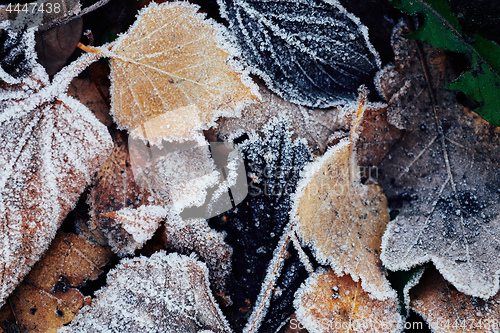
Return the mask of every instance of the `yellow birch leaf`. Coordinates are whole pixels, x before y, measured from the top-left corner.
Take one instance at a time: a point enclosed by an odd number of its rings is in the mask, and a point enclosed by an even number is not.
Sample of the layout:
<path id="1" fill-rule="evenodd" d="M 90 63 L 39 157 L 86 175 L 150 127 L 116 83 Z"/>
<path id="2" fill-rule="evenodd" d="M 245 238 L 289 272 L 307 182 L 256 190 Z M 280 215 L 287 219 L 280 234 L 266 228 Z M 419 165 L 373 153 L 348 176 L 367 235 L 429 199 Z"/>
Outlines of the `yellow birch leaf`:
<path id="1" fill-rule="evenodd" d="M 297 232 L 303 241 L 311 246 L 318 261 L 323 264 L 331 265 L 337 274 L 349 273 L 356 282 L 360 277 L 363 288 L 375 298 L 382 300 L 390 297 L 395 298 L 396 294 L 389 284 L 379 256 L 382 235 L 389 220 L 387 201 L 380 187 L 375 184 L 362 184 L 354 147 L 358 136 L 358 129 L 366 107 L 365 97 L 361 96 L 356 109 L 357 115 L 352 127 L 350 137 L 342 140 L 304 170 L 305 178 L 299 183 L 292 211 L 292 218 L 296 220 Z"/>
<path id="2" fill-rule="evenodd" d="M 392 332 L 400 332 L 403 327 L 402 317 L 399 313 L 399 306 L 396 299 L 378 300 L 372 299 L 370 295 L 364 291 L 359 282 L 354 282 L 350 276 L 346 275 L 339 277 L 331 270 L 327 272 L 317 272 L 307 279 L 296 294 L 295 305 L 297 318 L 300 322 L 310 333 L 357 332 L 369 333 Z"/>
<path id="3" fill-rule="evenodd" d="M 231 115 L 249 101 L 255 98 L 248 77 L 235 71 L 229 61 L 230 55 L 220 45 L 222 38 L 222 28 L 212 21 L 204 19 L 204 15 L 197 13 L 198 6 L 176 2 L 175 3 L 151 4 L 140 12 L 134 25 L 114 43 L 109 52 L 103 51 L 106 55 L 111 57 L 112 77 L 112 112 L 117 122 L 121 127 L 133 130 L 150 120 L 169 112 L 188 107 L 190 114 L 189 119 L 196 117 L 198 121 L 184 123 L 185 127 L 192 130 L 200 128 L 199 121 L 205 129 L 221 115 Z M 172 128 L 178 128 L 176 121 L 179 117 L 162 117 L 157 122 L 171 122 Z M 180 131 L 175 130 L 170 134 L 166 133 L 166 138 L 179 138 Z M 141 134 L 141 130 L 136 130 L 135 134 Z"/>

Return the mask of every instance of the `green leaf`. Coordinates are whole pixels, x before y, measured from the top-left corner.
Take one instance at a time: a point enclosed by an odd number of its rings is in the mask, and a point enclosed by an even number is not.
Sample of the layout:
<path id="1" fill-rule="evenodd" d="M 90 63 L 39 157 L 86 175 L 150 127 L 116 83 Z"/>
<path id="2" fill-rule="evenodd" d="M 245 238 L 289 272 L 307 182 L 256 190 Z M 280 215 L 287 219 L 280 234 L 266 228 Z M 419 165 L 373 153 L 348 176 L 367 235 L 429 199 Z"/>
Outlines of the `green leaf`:
<path id="1" fill-rule="evenodd" d="M 446 87 L 453 90 L 459 90 L 480 103 L 479 107 L 475 111 L 486 120 L 496 126 L 500 126 L 500 46 L 476 34 L 473 39 L 463 36 L 461 26 L 446 0 L 392 0 L 392 4 L 397 8 L 411 15 L 421 15 L 423 20 L 419 28 L 407 37 L 424 41 L 432 45 L 446 50 L 463 54 L 470 63 L 470 70 L 462 74 L 457 80 Z"/>

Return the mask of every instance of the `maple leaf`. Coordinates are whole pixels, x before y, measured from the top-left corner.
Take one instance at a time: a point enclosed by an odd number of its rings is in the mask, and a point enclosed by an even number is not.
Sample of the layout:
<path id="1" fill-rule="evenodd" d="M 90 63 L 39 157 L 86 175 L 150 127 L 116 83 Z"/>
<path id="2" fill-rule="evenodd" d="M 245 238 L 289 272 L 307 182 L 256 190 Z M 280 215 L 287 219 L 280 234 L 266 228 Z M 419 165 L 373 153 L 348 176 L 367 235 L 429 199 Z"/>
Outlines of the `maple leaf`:
<path id="1" fill-rule="evenodd" d="M 84 307 L 79 315 L 67 326 L 62 328 L 57 332 L 92 332 L 115 331 L 135 333 L 140 332 L 166 331 L 183 332 L 198 332 L 204 330 L 209 330 L 213 332 L 232 332 L 210 291 L 208 279 L 208 271 L 205 265 L 192 258 L 174 253 L 167 255 L 162 251 L 153 254 L 150 258 L 143 257 L 124 259 L 108 274 L 107 285 L 100 290 L 97 297 L 89 307 Z"/>
<path id="2" fill-rule="evenodd" d="M 353 281 L 349 275 L 337 276 L 332 270 L 328 271 L 319 270 L 308 278 L 297 292 L 294 304 L 297 310 L 296 315 L 302 326 L 312 333 L 357 332 L 400 332 L 403 325 L 402 317 L 399 313 L 399 306 L 396 298 L 389 298 L 383 301 L 374 299 L 361 287 L 361 283 Z"/>
<path id="3" fill-rule="evenodd" d="M 106 128 L 91 113 L 87 108 L 65 94 L 69 81 L 98 57 L 87 54 L 64 69 L 50 82 L 43 68 L 35 62 L 34 43 L 34 32 L 31 28 L 27 33 L 28 42 L 25 53 L 33 67 L 30 75 L 22 78 L 15 78 L 1 70 L 0 75 L 0 146 L 2 150 L 0 161 L 0 215 L 1 225 L 0 238 L 2 242 L 0 261 L 1 272 L 0 285 L 0 305 L 47 248 L 62 220 L 72 208 L 80 194 L 89 183 L 92 176 L 104 160 L 111 149 L 111 140 Z"/>
<path id="4" fill-rule="evenodd" d="M 263 78 L 269 88 L 288 101 L 311 107 L 329 107 L 342 104 L 354 99 L 358 86 L 363 83 L 368 84 L 380 65 L 380 60 L 378 54 L 370 43 L 368 37 L 368 29 L 352 14 L 348 12 L 335 0 L 292 1 L 288 0 L 270 1 L 218 0 L 221 11 L 221 16 L 229 21 L 229 27 L 241 54 L 253 72 Z"/>
<path id="5" fill-rule="evenodd" d="M 419 284 L 410 290 L 410 308 L 422 316 L 428 324 L 432 331 L 438 333 L 447 333 L 492 332 L 498 329 L 500 324 L 498 320 L 500 311 L 500 293 L 487 300 L 472 297 L 459 292 L 447 283 L 439 273 L 433 269 L 427 269 L 420 280 Z"/>
<path id="6" fill-rule="evenodd" d="M 374 297 L 381 300 L 391 297 L 396 299 L 396 294 L 387 281 L 381 265 L 379 254 L 382 235 L 389 220 L 386 198 L 377 184 L 362 184 L 359 168 L 356 158 L 355 146 L 359 133 L 357 132 L 366 107 L 366 89 L 361 93 L 357 104 L 352 108 L 356 114 L 349 138 L 344 139 L 330 149 L 320 158 L 305 168 L 303 177 L 298 186 L 291 212 L 298 234 L 302 240 L 312 248 L 316 258 L 320 263 L 330 265 L 337 274 L 348 273 L 357 281 L 360 277 L 363 288 Z"/>
<path id="7" fill-rule="evenodd" d="M 401 140 L 381 164 L 379 182 L 387 195 L 392 209 L 399 212 L 397 218 L 389 223 L 383 238 L 381 258 L 385 266 L 392 270 L 405 270 L 425 262 L 432 261 L 441 274 L 459 290 L 467 294 L 486 298 L 495 295 L 499 288 L 499 272 L 500 268 L 498 238 L 500 231 L 499 207 L 500 195 L 500 160 L 500 129 L 489 124 L 473 113 L 458 106 L 453 92 L 439 88 L 454 78 L 444 52 L 426 45 L 423 49 L 424 58 L 420 60 L 416 42 L 402 38 L 405 28 L 399 25 L 393 38 L 396 61 L 396 68 L 386 70 L 389 75 L 382 75 L 383 80 L 390 78 L 391 85 L 402 87 L 396 93 L 388 93 L 388 120 L 406 131 Z M 422 69 L 421 61 L 428 70 L 428 76 Z M 433 77 L 433 82 L 425 78 Z"/>
<path id="8" fill-rule="evenodd" d="M 230 55 L 220 46 L 223 42 L 223 27 L 210 20 L 204 20 L 204 15 L 196 13 L 198 7 L 182 2 L 157 4 L 153 2 L 140 12 L 137 19 L 127 32 L 107 48 L 82 48 L 91 52 L 111 57 L 111 78 L 112 112 L 119 126 L 143 137 L 145 136 L 143 125 L 152 119 L 159 118 L 149 123 L 149 127 L 157 127 L 161 131 L 166 131 L 162 138 L 167 139 L 186 139 L 184 135 L 179 135 L 178 120 L 182 119 L 183 133 L 208 128 L 220 115 L 234 115 L 241 107 L 255 98 L 251 81 L 246 75 L 235 72 L 229 61 Z M 174 129 L 168 132 L 169 125 Z"/>
<path id="9" fill-rule="evenodd" d="M 85 301 L 84 296 L 77 288 L 83 287 L 87 281 L 96 279 L 102 272 L 101 268 L 110 263 L 113 256 L 111 249 L 98 244 L 94 244 L 75 234 L 67 234 L 60 231 L 41 260 L 35 264 L 33 268 L 23 281 L 10 296 L 7 303 L 0 311 L 0 322 L 4 323 L 8 319 L 27 332 L 51 332 L 55 331 L 72 320 L 83 306 Z"/>

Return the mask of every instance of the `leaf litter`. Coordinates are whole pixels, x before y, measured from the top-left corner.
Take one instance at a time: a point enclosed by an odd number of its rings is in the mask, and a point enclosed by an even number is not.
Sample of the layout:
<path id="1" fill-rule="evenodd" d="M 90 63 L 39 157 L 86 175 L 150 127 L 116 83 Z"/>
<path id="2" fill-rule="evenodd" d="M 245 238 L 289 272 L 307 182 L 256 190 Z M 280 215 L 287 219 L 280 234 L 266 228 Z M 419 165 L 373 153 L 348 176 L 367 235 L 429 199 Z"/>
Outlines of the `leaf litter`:
<path id="1" fill-rule="evenodd" d="M 76 316 L 78 312 L 90 298 L 83 295 L 79 289 L 84 286 L 88 281 L 97 279 L 102 272 L 103 266 L 110 263 L 113 258 L 113 254 L 110 248 L 86 240 L 78 235 L 59 231 L 44 256 L 35 264 L 33 268 L 23 281 L 10 296 L 4 306 L 0 311 L 0 322 L 10 321 L 24 332 L 54 332 L 59 328 L 68 323 Z"/>
<path id="2" fill-rule="evenodd" d="M 410 290 L 411 301 L 409 305 L 411 309 L 421 315 L 429 325 L 433 332 L 442 333 L 496 332 L 499 329 L 500 297 L 499 293 L 487 300 L 474 297 L 461 293 L 444 280 L 442 276 L 434 269 L 428 269 L 422 277 L 418 285 Z"/>
<path id="3" fill-rule="evenodd" d="M 443 52 L 426 45 L 422 48 L 424 57 L 421 61 L 428 69 L 428 75 L 422 71 L 417 44 L 401 37 L 405 30 L 400 24 L 395 30 L 393 45 L 396 56 L 396 71 L 388 67 L 385 72 L 392 75 L 381 75 L 382 82 L 390 76 L 390 85 L 401 87 L 396 93 L 388 93 L 388 120 L 405 131 L 403 137 L 381 164 L 379 182 L 385 191 L 392 209 L 399 212 L 397 218 L 389 223 L 382 241 L 382 261 L 387 268 L 393 270 L 405 270 L 431 260 L 442 275 L 460 291 L 473 296 L 487 298 L 497 294 L 499 287 L 499 243 L 500 160 L 500 129 L 487 123 L 474 113 L 458 106 L 454 93 L 440 88 L 455 77 Z"/>
<path id="4" fill-rule="evenodd" d="M 44 69 L 35 61 L 34 44 L 34 30 L 26 32 L 26 50 L 23 51 L 32 66 L 30 75 L 16 78 L 0 70 L 0 144 L 3 152 L 0 156 L 0 214 L 2 223 L 0 240 L 2 239 L 0 262 L 2 273 L 0 292 L 0 304 L 4 303 L 5 299 L 48 247 L 63 219 L 73 207 L 80 194 L 90 182 L 92 176 L 110 152 L 112 143 L 106 128 L 92 114 L 87 108 L 66 94 L 69 81 L 90 63 L 96 60 L 96 56 L 91 54 L 83 56 L 64 69 L 50 81 Z"/>

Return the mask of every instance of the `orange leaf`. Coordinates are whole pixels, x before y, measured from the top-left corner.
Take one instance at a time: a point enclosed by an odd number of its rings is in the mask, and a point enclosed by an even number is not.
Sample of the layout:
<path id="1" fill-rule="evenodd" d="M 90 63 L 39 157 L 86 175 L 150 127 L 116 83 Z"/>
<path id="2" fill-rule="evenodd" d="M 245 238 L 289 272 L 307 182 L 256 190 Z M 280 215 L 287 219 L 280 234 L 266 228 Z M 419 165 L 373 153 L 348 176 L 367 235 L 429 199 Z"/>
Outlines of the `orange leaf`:
<path id="1" fill-rule="evenodd" d="M 332 271 L 320 272 L 314 274 L 305 281 L 303 286 L 296 294 L 295 304 L 297 317 L 300 322 L 310 333 L 329 332 L 361 332 L 365 333 L 394 332 L 400 332 L 403 324 L 401 315 L 399 313 L 399 307 L 396 299 L 388 299 L 384 301 L 374 300 L 369 294 L 364 291 L 359 282 L 354 282 L 348 274 L 340 278 Z"/>

